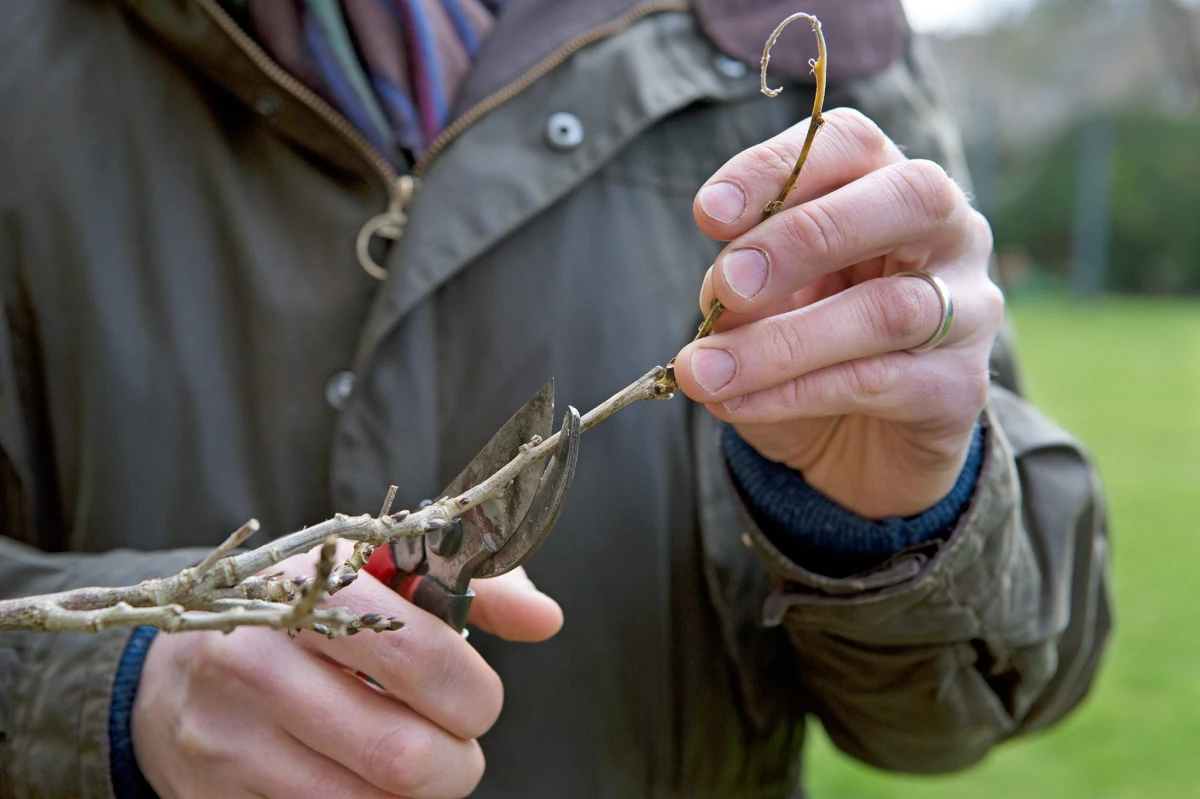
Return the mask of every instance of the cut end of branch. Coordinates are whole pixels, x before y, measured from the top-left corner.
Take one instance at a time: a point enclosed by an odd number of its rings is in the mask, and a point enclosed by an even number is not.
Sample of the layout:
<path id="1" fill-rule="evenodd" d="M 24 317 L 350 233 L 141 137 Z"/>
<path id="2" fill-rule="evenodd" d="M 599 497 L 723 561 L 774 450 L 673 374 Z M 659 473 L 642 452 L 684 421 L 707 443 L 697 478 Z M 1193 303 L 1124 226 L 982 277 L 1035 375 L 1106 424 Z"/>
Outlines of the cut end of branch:
<path id="1" fill-rule="evenodd" d="M 387 493 L 381 510 L 379 516 L 381 517 L 389 515 L 391 508 L 399 486 L 391 485 Z"/>
<path id="2" fill-rule="evenodd" d="M 228 555 L 253 535 L 259 531 L 261 526 L 258 520 L 252 518 L 239 528 L 201 562 L 196 568 L 197 575 L 201 576 L 208 572 L 217 562 Z"/>

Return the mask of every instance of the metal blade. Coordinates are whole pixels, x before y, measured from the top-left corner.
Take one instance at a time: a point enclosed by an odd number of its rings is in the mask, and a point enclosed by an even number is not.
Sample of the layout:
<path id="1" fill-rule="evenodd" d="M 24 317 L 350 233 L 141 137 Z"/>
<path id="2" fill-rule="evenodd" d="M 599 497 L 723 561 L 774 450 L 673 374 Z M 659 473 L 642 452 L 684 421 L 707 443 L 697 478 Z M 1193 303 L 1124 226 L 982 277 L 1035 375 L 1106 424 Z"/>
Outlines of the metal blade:
<path id="1" fill-rule="evenodd" d="M 480 578 L 493 577 L 510 571 L 523 564 L 544 541 L 555 524 L 562 509 L 573 478 L 577 462 L 583 421 L 575 407 L 569 407 L 560 430 L 561 438 L 558 448 L 542 476 L 535 500 L 527 516 L 521 521 L 520 525 L 499 551 L 482 566 L 475 576 Z"/>
<path id="2" fill-rule="evenodd" d="M 447 486 L 442 495 L 454 497 L 485 480 L 516 456 L 520 447 L 535 436 L 548 437 L 553 430 L 554 414 L 554 382 L 552 378 L 503 425 L 457 477 Z M 540 470 L 532 468 L 522 472 L 500 498 L 486 501 L 462 518 L 464 540 L 481 539 L 485 536 L 498 543 L 506 541 L 529 511 L 540 481 Z"/>

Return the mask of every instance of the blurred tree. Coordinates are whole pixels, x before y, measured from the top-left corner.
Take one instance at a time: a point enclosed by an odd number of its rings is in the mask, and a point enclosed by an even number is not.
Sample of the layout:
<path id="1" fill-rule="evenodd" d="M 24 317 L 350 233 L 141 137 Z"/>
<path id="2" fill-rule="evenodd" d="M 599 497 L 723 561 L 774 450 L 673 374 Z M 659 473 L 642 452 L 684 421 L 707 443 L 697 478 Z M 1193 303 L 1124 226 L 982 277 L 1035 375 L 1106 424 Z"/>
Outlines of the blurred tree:
<path id="1" fill-rule="evenodd" d="M 1192 93 L 1200 92 L 1200 40 L 1192 14 L 1181 4 L 1180 0 L 1154 0 L 1154 14 L 1159 36 L 1162 41 L 1166 60 L 1181 82 L 1185 82 Z"/>
<path id="2" fill-rule="evenodd" d="M 1125 112 L 1110 119 L 1115 133 L 1111 160 L 1108 238 L 1105 289 L 1128 292 L 1200 294 L 1200 159 L 1195 158 L 1196 143 L 1200 141 L 1200 113 L 1176 118 L 1141 112 Z M 1014 161 L 999 171 L 992 219 L 998 249 L 1025 250 L 1038 266 L 1066 280 L 1070 269 L 1080 186 L 1080 154 L 1086 131 L 1094 119 L 1077 125 L 1032 160 Z"/>

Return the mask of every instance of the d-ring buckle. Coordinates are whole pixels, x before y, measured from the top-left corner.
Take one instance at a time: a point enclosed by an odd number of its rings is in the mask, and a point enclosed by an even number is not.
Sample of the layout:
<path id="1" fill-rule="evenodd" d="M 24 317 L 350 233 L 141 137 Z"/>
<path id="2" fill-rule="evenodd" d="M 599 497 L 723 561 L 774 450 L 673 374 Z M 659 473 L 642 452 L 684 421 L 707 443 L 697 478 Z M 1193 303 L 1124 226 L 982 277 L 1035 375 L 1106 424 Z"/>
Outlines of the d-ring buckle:
<path id="1" fill-rule="evenodd" d="M 389 271 L 371 258 L 369 248 L 372 238 L 377 236 L 392 241 L 398 241 L 403 235 L 409 218 L 407 212 L 412 202 L 420 182 L 409 175 L 401 175 L 389 185 L 390 200 L 386 211 L 368 220 L 359 231 L 356 242 L 356 253 L 361 267 L 372 277 L 380 281 L 386 280 Z"/>
<path id="2" fill-rule="evenodd" d="M 361 267 L 372 277 L 380 281 L 386 280 L 389 271 L 375 262 L 370 253 L 369 246 L 372 238 L 376 236 L 393 241 L 399 240 L 403 235 L 408 217 L 403 211 L 389 210 L 372 218 L 360 229 L 356 242 L 356 253 Z"/>

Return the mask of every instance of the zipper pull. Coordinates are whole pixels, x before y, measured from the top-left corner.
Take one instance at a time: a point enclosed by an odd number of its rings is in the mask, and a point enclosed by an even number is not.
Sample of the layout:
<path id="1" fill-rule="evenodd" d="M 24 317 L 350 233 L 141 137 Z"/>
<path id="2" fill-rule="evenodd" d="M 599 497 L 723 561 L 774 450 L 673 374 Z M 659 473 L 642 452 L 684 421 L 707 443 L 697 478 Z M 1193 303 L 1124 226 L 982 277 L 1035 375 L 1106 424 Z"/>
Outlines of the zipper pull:
<path id="1" fill-rule="evenodd" d="M 356 242 L 356 252 L 360 266 L 372 277 L 380 281 L 386 280 L 389 271 L 372 259 L 369 248 L 372 239 L 377 236 L 392 241 L 397 241 L 403 236 L 408 220 L 408 214 L 419 186 L 419 181 L 408 174 L 399 177 L 388 185 L 389 199 L 387 210 L 367 221 L 360 230 Z"/>

